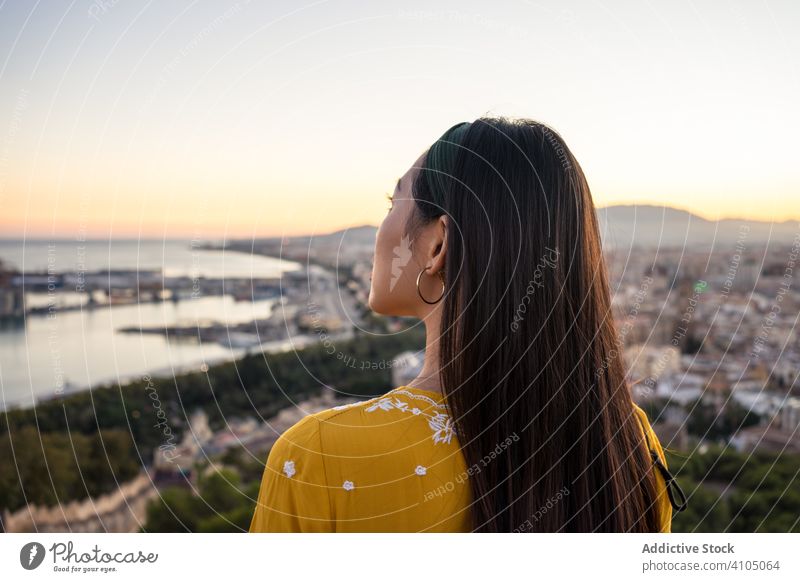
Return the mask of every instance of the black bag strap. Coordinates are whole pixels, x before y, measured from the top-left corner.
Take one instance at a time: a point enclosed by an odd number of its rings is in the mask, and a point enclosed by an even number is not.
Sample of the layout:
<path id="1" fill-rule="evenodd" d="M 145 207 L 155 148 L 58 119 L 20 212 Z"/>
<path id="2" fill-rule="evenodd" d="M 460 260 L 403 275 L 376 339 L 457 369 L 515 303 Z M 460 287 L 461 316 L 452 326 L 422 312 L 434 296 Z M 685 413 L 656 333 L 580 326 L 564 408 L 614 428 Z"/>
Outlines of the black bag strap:
<path id="1" fill-rule="evenodd" d="M 646 441 L 648 450 L 651 456 L 654 466 L 660 473 L 664 479 L 666 484 L 668 497 L 674 512 L 679 512 L 685 510 L 688 505 L 688 500 L 675 478 L 661 460 L 657 452 L 652 448 L 647 429 L 642 420 L 637 413 Z"/>

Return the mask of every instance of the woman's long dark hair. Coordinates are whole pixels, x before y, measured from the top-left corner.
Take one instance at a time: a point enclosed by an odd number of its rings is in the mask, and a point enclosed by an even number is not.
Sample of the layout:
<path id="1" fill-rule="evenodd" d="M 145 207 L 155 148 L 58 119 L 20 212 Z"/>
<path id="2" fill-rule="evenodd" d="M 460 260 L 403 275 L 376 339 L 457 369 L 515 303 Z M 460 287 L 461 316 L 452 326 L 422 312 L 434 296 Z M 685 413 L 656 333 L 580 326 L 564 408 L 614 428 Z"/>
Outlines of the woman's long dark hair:
<path id="1" fill-rule="evenodd" d="M 449 216 L 440 348 L 440 379 L 467 465 L 479 467 L 469 478 L 473 499 L 471 510 L 474 531 L 608 531 L 659 532 L 655 482 L 626 381 L 612 314 L 609 288 L 595 211 L 588 183 L 576 159 L 558 134 L 541 123 L 525 119 L 482 118 L 460 128 L 447 172 L 432 167 L 431 149 L 413 184 L 415 207 L 409 230 L 445 214 Z"/>

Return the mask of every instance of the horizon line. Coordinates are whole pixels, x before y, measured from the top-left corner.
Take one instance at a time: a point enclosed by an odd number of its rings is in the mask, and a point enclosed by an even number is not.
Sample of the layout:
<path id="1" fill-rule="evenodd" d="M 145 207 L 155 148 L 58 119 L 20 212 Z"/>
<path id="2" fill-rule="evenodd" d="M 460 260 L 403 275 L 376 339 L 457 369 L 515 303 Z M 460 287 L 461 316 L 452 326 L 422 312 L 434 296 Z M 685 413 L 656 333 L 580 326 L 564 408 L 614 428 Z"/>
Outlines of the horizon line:
<path id="1" fill-rule="evenodd" d="M 199 238 L 188 233 L 168 236 L 155 234 L 144 236 L 138 236 L 132 233 L 118 236 L 87 236 L 81 239 L 64 234 L 49 235 L 44 233 L 27 233 L 23 232 L 12 235 L 0 235 L 0 242 L 16 242 L 28 240 L 39 242 L 43 241 L 76 242 L 121 241 L 157 240 L 183 242 L 190 240 L 197 240 L 201 243 L 241 240 L 255 240 L 273 238 L 294 238 L 312 236 L 322 236 L 346 230 L 369 227 L 378 228 L 378 224 L 361 223 L 359 224 L 335 226 L 321 233 L 306 232 L 298 234 L 264 234 L 256 236 L 238 235 L 230 236 L 223 234 Z M 634 208 L 643 207 L 679 211 L 709 222 L 740 221 L 777 225 L 795 222 L 800 223 L 800 217 L 786 218 L 778 221 L 744 217 L 735 215 L 716 218 L 710 218 L 698 212 L 684 207 L 664 205 L 647 202 L 639 204 L 612 204 L 596 207 L 596 211 L 605 210 L 612 208 Z"/>

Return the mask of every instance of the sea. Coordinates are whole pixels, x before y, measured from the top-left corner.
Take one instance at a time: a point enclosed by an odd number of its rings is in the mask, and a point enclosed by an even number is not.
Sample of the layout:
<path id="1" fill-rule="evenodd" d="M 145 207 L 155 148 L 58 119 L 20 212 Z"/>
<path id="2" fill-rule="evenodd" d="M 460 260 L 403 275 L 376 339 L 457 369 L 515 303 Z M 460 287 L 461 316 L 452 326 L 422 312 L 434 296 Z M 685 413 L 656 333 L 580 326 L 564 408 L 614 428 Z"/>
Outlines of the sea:
<path id="1" fill-rule="evenodd" d="M 147 375 L 167 375 L 196 369 L 241 357 L 247 349 L 187 340 L 170 339 L 158 334 L 122 333 L 120 329 L 134 327 L 164 327 L 176 325 L 202 325 L 210 321 L 231 324 L 241 323 L 269 316 L 277 299 L 260 299 L 253 301 L 237 301 L 231 296 L 204 296 L 174 301 L 153 302 L 91 308 L 85 307 L 85 295 L 66 292 L 50 296 L 46 293 L 26 293 L 25 300 L 29 306 L 40 306 L 52 301 L 74 309 L 57 311 L 55 317 L 46 314 L 25 316 L 24 320 L 0 325 L 0 409 L 30 406 L 39 401 L 103 384 L 122 383 Z M 92 272 L 108 270 L 145 271 L 160 270 L 164 275 L 215 278 L 270 278 L 301 268 L 299 264 L 279 259 L 230 251 L 201 249 L 195 241 L 150 239 L 122 240 L 0 240 L 0 260 L 6 268 L 12 267 L 24 272 Z"/>

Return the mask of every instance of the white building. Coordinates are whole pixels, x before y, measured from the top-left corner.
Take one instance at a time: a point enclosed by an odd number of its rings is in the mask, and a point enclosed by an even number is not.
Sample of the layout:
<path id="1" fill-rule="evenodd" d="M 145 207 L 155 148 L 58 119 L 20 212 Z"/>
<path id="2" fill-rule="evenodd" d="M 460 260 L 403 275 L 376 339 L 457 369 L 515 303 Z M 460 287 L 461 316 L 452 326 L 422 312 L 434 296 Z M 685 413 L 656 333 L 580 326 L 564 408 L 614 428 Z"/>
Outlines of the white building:
<path id="1" fill-rule="evenodd" d="M 800 427 L 800 398 L 789 398 L 782 407 L 780 413 L 780 424 L 783 431 L 792 432 L 797 431 Z"/>

